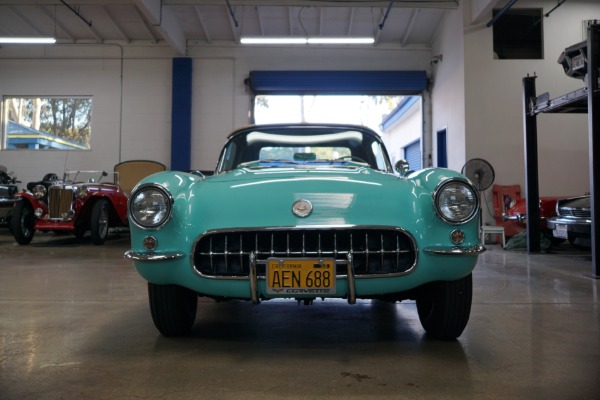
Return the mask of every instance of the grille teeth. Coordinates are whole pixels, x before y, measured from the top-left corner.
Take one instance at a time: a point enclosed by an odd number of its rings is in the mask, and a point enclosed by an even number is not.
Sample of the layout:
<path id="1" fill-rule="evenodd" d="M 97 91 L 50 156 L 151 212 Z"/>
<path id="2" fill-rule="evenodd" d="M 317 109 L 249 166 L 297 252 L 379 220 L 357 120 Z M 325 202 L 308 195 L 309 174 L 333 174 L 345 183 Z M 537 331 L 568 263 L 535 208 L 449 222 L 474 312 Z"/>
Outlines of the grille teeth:
<path id="1" fill-rule="evenodd" d="M 563 216 L 568 217 L 587 218 L 591 218 L 591 210 L 582 209 L 564 208 L 560 210 L 560 215 Z"/>
<path id="2" fill-rule="evenodd" d="M 248 276 L 250 268 L 250 254 L 256 257 L 259 275 L 264 275 L 264 265 L 269 257 L 326 258 L 334 258 L 338 266 L 338 274 L 344 275 L 348 254 L 352 255 L 354 270 L 356 275 L 376 275 L 405 273 L 415 265 L 416 251 L 413 241 L 405 232 L 395 229 L 376 229 L 320 230 L 266 230 L 244 231 L 219 231 L 206 234 L 197 241 L 194 251 L 194 268 L 203 275 L 224 277 L 231 276 Z"/>
<path id="3" fill-rule="evenodd" d="M 70 211 L 73 199 L 73 189 L 64 189 L 56 187 L 50 187 L 48 195 L 48 203 L 49 217 L 52 219 L 62 219 L 64 215 Z"/>

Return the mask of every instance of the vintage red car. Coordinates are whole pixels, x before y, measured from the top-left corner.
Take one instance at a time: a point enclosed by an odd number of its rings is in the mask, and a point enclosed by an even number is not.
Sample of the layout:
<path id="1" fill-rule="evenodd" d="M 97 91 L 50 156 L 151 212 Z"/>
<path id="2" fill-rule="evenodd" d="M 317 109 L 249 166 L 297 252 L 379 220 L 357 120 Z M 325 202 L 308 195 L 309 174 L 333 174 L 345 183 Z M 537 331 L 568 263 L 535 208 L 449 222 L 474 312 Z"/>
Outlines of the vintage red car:
<path id="1" fill-rule="evenodd" d="M 92 242 L 98 245 L 103 244 L 107 237 L 109 227 L 127 226 L 127 197 L 118 185 L 118 173 L 101 171 L 66 171 L 63 179 L 53 181 L 48 184 L 40 183 L 32 187 L 30 191 L 22 192 L 16 195 L 21 199 L 14 206 L 11 222 L 11 229 L 16 241 L 20 244 L 28 244 L 32 241 L 35 231 L 71 232 L 80 238 L 89 230 L 91 234 Z"/>
<path id="2" fill-rule="evenodd" d="M 527 205 L 525 197 L 511 202 L 510 207 L 503 216 L 504 221 L 512 221 L 517 226 L 516 230 L 519 231 L 526 228 L 527 216 Z M 556 216 L 556 204 L 558 200 L 565 197 L 547 196 L 539 198 L 539 217 L 540 231 L 551 234 L 546 222 L 548 218 Z"/>
<path id="3" fill-rule="evenodd" d="M 16 241 L 23 245 L 31 242 L 36 231 L 70 232 L 79 237 L 83 237 L 86 232 L 90 231 L 92 242 L 97 245 L 104 244 L 111 227 L 128 227 L 127 212 L 128 193 L 138 181 L 152 173 L 166 170 L 164 165 L 153 161 L 135 160 L 117 164 L 114 172 L 98 171 L 67 171 L 62 179 L 44 181 L 29 186 L 27 191 L 16 194 L 20 200 L 14 206 L 10 223 L 10 227 Z"/>

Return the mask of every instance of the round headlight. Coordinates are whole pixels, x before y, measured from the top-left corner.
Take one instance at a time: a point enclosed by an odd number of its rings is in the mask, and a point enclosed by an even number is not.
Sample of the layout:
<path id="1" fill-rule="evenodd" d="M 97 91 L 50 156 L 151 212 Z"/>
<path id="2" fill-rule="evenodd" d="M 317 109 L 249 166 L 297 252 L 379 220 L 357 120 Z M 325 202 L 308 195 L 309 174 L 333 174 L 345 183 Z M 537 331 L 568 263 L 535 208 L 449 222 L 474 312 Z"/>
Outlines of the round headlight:
<path id="1" fill-rule="evenodd" d="M 76 188 L 76 195 L 79 199 L 83 200 L 84 199 L 88 196 L 88 191 L 87 187 L 83 186 Z"/>
<path id="2" fill-rule="evenodd" d="M 434 202 L 437 213 L 442 219 L 452 224 L 457 224 L 464 223 L 472 219 L 477 213 L 479 205 L 478 195 L 475 189 L 468 183 L 462 180 L 450 180 L 440 184 L 434 193 Z"/>
<path id="3" fill-rule="evenodd" d="M 171 196 L 167 190 L 160 186 L 152 184 L 148 184 L 140 187 L 133 193 L 129 201 L 129 214 L 133 223 L 139 227 L 145 229 L 158 229 L 168 221 L 171 215 L 173 200 Z"/>
<path id="4" fill-rule="evenodd" d="M 33 187 L 32 192 L 33 197 L 38 200 L 41 199 L 46 196 L 47 192 L 46 187 L 42 185 L 38 184 Z"/>

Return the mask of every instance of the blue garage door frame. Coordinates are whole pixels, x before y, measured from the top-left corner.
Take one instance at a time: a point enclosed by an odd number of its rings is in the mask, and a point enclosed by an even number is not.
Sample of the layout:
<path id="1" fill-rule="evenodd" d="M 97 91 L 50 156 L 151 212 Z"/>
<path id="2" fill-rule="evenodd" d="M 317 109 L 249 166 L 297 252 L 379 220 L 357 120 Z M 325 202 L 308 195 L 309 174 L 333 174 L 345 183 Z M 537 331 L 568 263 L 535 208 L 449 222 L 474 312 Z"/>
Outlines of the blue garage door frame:
<path id="1" fill-rule="evenodd" d="M 408 145 L 404 149 L 404 156 L 405 160 L 409 163 L 410 170 L 416 170 L 421 169 L 421 142 L 422 141 L 418 140 Z"/>
<path id="2" fill-rule="evenodd" d="M 254 94 L 358 94 L 380 94 L 413 95 L 422 93 L 428 87 L 428 79 L 425 71 L 251 71 L 246 83 Z"/>

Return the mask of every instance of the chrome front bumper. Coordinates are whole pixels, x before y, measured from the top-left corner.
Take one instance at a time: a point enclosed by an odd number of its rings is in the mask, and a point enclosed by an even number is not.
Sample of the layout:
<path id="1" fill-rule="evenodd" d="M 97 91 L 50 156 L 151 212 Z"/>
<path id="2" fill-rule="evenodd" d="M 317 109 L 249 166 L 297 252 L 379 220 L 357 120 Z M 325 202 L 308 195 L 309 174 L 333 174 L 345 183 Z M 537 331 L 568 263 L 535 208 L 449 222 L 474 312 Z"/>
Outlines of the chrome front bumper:
<path id="1" fill-rule="evenodd" d="M 483 245 L 479 244 L 474 246 L 466 247 L 460 247 L 456 246 L 452 247 L 448 246 L 441 246 L 423 248 L 424 252 L 442 255 L 477 255 L 481 254 L 487 250 Z"/>
<path id="2" fill-rule="evenodd" d="M 135 261 L 143 261 L 152 262 L 174 260 L 184 258 L 186 254 L 179 252 L 165 253 L 161 253 L 147 252 L 141 253 L 130 250 L 124 253 L 124 257 L 130 260 Z"/>

